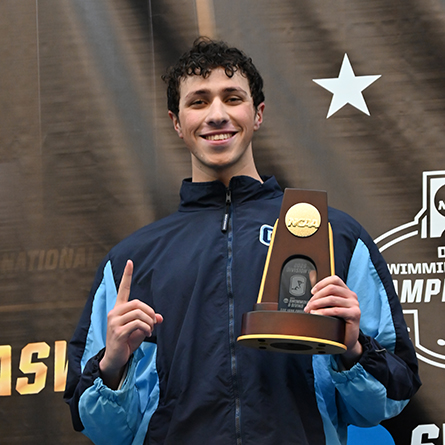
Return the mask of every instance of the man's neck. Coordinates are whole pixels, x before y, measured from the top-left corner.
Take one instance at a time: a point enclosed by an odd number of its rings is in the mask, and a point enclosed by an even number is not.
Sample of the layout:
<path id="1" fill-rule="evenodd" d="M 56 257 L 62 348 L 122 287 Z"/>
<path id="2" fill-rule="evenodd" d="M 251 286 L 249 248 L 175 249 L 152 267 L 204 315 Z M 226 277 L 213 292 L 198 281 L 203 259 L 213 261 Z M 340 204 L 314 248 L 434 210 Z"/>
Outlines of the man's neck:
<path id="1" fill-rule="evenodd" d="M 204 182 L 219 181 L 225 184 L 226 187 L 228 187 L 230 182 L 233 177 L 240 176 L 247 176 L 257 180 L 262 183 L 263 181 L 256 168 L 254 171 L 248 171 L 250 172 L 244 171 L 230 172 L 213 172 L 213 174 L 203 174 L 203 172 L 199 172 L 197 173 L 192 171 L 192 182 Z"/>
<path id="2" fill-rule="evenodd" d="M 211 168 L 202 164 L 192 156 L 192 182 L 209 182 L 217 180 L 223 182 L 227 187 L 229 184 L 231 179 L 236 176 L 247 176 L 257 180 L 263 182 L 257 170 L 252 158 L 249 162 L 239 163 L 232 166 L 226 166 L 223 168 Z"/>

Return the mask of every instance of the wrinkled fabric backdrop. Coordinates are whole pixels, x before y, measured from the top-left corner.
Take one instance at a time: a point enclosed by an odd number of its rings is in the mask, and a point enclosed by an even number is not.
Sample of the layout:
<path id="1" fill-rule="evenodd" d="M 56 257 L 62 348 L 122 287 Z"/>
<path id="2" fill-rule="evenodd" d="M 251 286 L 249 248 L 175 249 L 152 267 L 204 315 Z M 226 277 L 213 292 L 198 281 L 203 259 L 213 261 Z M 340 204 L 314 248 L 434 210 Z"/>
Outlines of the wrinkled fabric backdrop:
<path id="1" fill-rule="evenodd" d="M 160 76 L 190 45 L 198 35 L 214 36 L 241 48 L 252 57 L 264 78 L 266 101 L 265 122 L 254 138 L 254 152 L 261 174 L 274 174 L 283 187 L 327 189 L 330 205 L 341 208 L 359 220 L 378 243 L 391 268 L 418 356 L 423 387 L 401 416 L 385 424 L 397 444 L 445 443 L 444 379 L 445 375 L 444 287 L 445 171 L 445 0 L 223 0 L 1 0 L 0 11 L 0 442 L 7 444 L 82 444 L 90 441 L 72 431 L 68 408 L 62 401 L 66 366 L 66 343 L 74 332 L 97 266 L 110 247 L 136 229 L 176 210 L 181 179 L 190 175 L 189 154 L 173 130 L 166 109 L 165 88 Z M 338 77 L 346 53 L 356 76 L 382 75 L 362 92 L 370 115 L 348 104 L 326 118 L 333 94 L 312 80 Z"/>

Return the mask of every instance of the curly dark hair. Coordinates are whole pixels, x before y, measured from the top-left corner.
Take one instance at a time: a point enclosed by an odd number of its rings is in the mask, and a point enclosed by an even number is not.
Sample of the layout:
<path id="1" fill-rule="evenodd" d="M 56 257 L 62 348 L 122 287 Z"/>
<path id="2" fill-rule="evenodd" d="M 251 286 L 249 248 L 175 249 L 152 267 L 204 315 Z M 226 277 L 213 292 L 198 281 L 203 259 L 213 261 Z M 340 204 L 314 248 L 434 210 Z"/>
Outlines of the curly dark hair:
<path id="1" fill-rule="evenodd" d="M 232 77 L 237 70 L 248 79 L 250 90 L 255 108 L 264 101 L 263 84 L 263 80 L 261 76 L 250 58 L 240 50 L 236 48 L 228 46 L 225 42 L 219 41 L 215 41 L 205 37 L 200 37 L 194 41 L 192 48 L 181 56 L 177 63 L 169 68 L 162 78 L 167 84 L 167 95 L 168 109 L 177 116 L 179 112 L 180 88 L 180 81 L 188 76 L 196 75 L 206 78 L 210 75 L 213 69 L 220 68 L 224 68 L 225 72 L 228 77 Z"/>

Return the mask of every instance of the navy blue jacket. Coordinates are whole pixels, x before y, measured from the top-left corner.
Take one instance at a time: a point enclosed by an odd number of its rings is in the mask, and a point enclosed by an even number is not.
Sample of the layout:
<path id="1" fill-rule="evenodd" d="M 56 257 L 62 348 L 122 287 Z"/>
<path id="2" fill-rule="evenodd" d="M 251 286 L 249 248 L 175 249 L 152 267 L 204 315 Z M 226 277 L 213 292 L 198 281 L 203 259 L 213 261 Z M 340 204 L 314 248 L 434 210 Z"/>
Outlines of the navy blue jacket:
<path id="1" fill-rule="evenodd" d="M 399 413 L 420 385 L 415 356 L 386 264 L 369 236 L 357 222 L 343 212 L 329 208 L 329 219 L 333 228 L 336 272 L 358 296 L 362 313 L 360 341 L 364 347 L 364 354 L 352 370 L 340 371 L 335 357 L 285 354 L 247 348 L 235 343 L 240 334 L 242 314 L 251 310 L 257 298 L 267 250 L 267 233 L 279 215 L 283 193 L 273 177 L 262 183 L 248 177 L 235 177 L 230 182 L 231 202 L 226 199 L 228 190 L 221 182 L 195 183 L 185 180 L 181 190 L 181 202 L 178 212 L 139 230 L 112 249 L 99 268 L 90 296 L 69 348 L 69 370 L 65 398 L 70 405 L 75 429 L 81 430 L 97 444 L 195 444 L 228 445 L 345 444 L 347 424 L 370 426 Z M 156 326 L 154 335 L 142 344 L 130 361 L 123 387 L 115 392 L 106 387 L 99 376 L 98 363 L 103 354 L 106 332 L 106 314 L 113 307 L 123 270 L 128 259 L 132 259 L 135 266 L 130 297 L 142 300 L 164 316 L 164 322 Z M 224 231 L 221 227 L 226 213 L 229 218 Z"/>

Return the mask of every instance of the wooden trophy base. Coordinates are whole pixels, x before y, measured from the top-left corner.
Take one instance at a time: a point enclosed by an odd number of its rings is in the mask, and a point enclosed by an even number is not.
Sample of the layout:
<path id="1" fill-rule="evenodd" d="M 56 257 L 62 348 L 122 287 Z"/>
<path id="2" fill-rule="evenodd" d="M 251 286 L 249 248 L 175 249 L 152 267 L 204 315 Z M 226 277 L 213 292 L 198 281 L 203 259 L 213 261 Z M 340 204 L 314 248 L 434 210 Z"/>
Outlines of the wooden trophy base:
<path id="1" fill-rule="evenodd" d="M 343 343 L 345 328 L 343 320 L 336 318 L 304 313 L 263 310 L 256 310 L 243 314 L 242 332 L 237 340 L 242 345 L 263 350 L 291 353 L 306 354 L 340 354 L 345 352 L 347 348 Z"/>

